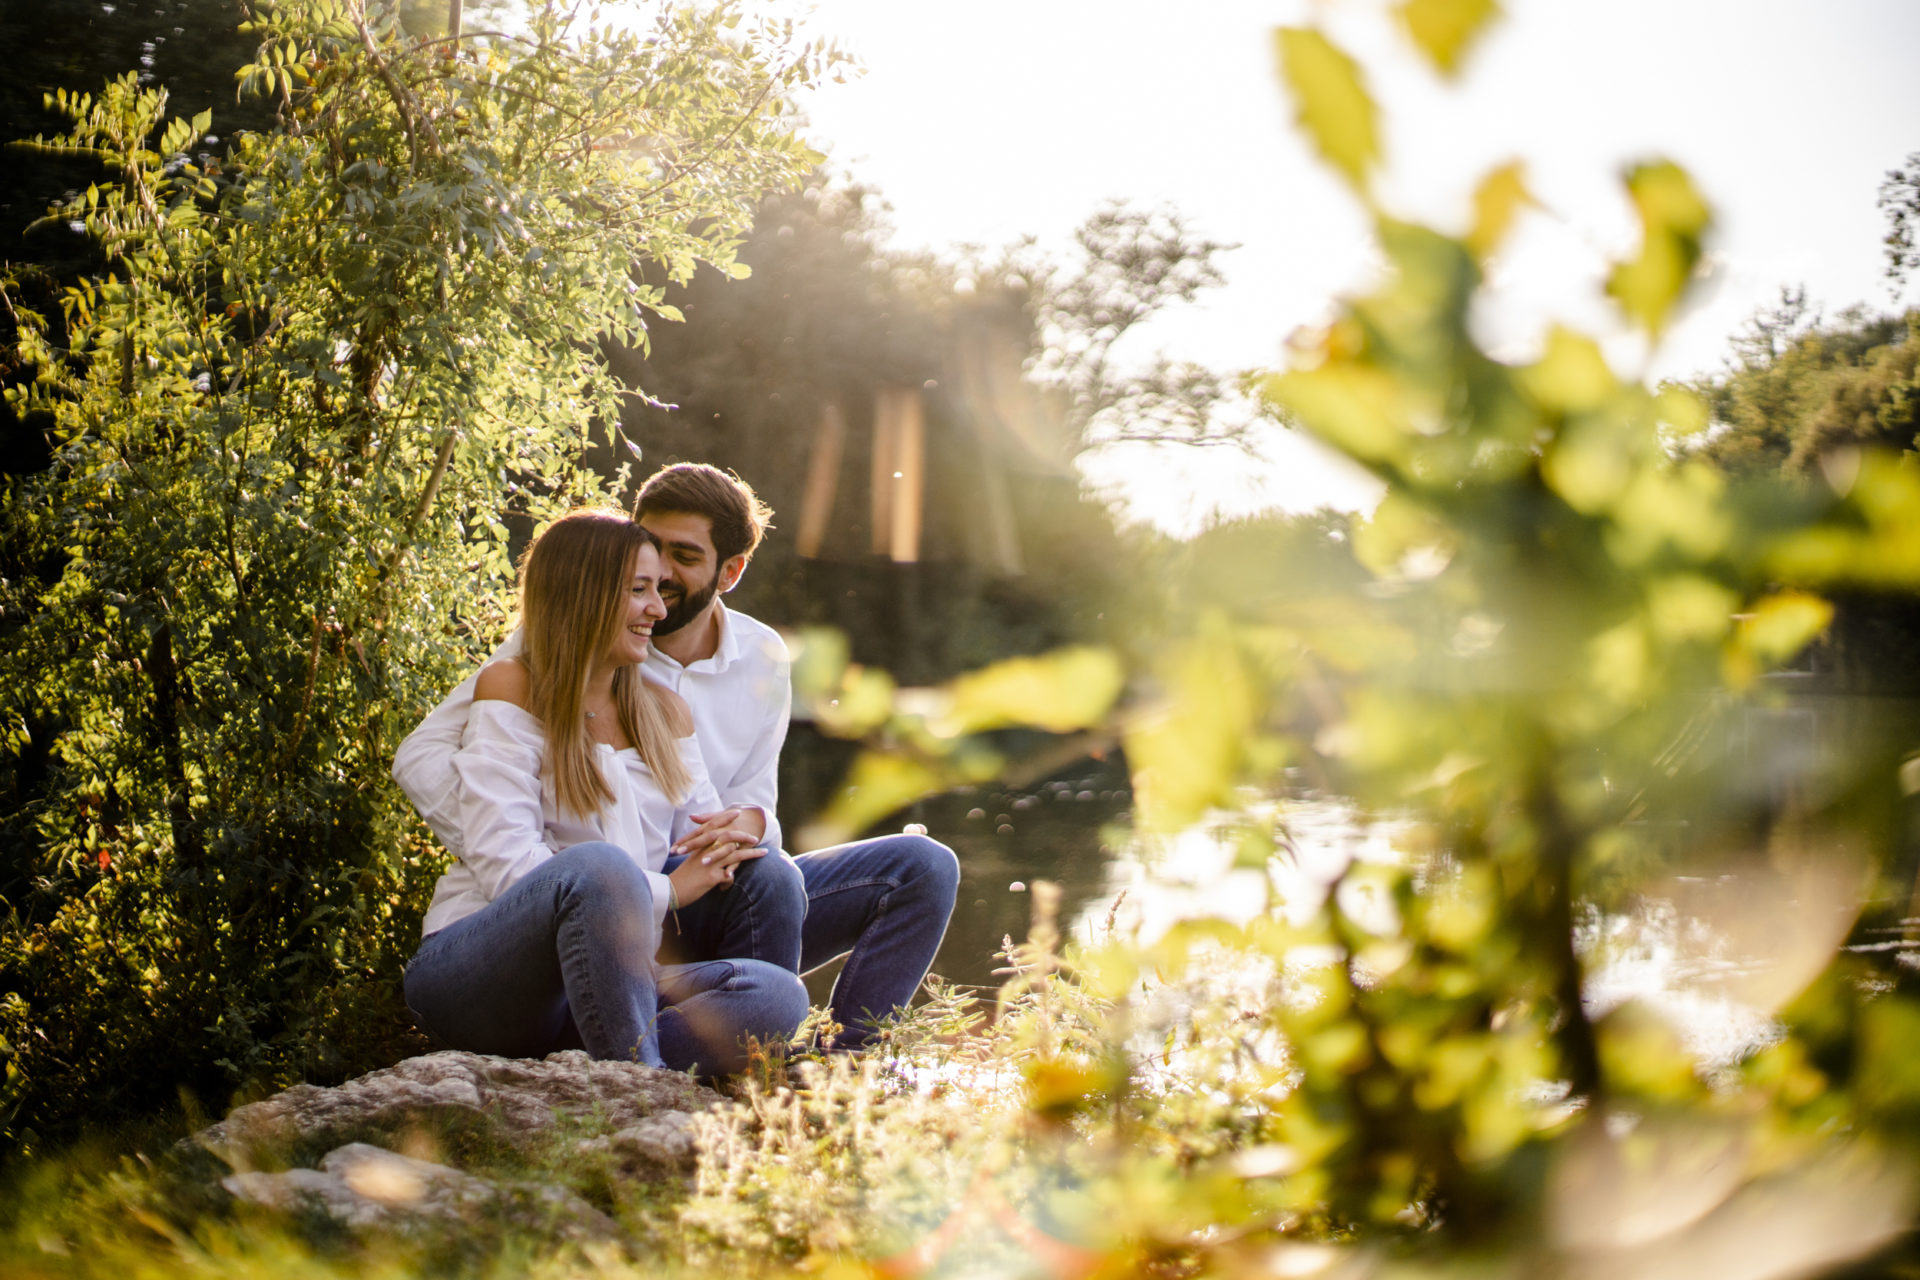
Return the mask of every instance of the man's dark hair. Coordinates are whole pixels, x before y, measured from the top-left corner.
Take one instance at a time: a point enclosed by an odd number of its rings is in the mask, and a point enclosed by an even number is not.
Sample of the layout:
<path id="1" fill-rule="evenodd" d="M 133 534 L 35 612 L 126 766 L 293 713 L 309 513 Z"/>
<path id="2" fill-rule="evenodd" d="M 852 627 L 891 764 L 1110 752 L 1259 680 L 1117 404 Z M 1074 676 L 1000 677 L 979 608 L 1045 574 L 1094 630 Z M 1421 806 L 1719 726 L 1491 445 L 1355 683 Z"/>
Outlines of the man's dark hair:
<path id="1" fill-rule="evenodd" d="M 635 514 L 677 512 L 704 516 L 709 520 L 714 548 L 721 564 L 740 554 L 752 555 L 770 524 L 773 512 L 743 479 L 707 464 L 681 463 L 662 468 L 646 481 L 639 493 Z"/>

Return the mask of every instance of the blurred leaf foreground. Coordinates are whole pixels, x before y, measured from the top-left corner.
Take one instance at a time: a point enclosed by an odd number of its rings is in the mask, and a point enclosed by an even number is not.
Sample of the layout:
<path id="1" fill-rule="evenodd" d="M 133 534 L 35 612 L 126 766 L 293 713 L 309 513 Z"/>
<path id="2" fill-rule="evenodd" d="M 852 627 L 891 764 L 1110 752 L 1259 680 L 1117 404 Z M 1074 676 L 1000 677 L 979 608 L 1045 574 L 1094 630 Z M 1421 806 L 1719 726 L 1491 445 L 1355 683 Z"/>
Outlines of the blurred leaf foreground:
<path id="1" fill-rule="evenodd" d="M 1026 1256 L 1033 1274 L 1774 1276 L 1911 1267 L 1920 1008 L 1898 950 L 1846 944 L 1909 929 L 1913 727 L 1857 713 L 1843 749 L 1808 758 L 1771 676 L 1823 637 L 1837 592 L 1909 594 L 1920 580 L 1920 475 L 1912 456 L 1861 448 L 1819 474 L 1731 476 L 1699 455 L 1709 408 L 1683 387 L 1648 388 L 1615 372 L 1594 338 L 1555 328 L 1523 365 L 1490 358 L 1469 323 L 1486 266 L 1535 202 L 1517 162 L 1483 176 L 1467 228 L 1448 231 L 1402 221 L 1374 199 L 1382 127 L 1359 65 L 1319 28 L 1276 31 L 1275 60 L 1304 136 L 1370 213 L 1387 270 L 1260 386 L 1283 416 L 1384 480 L 1387 496 L 1348 536 L 1355 575 L 1294 572 L 1252 526 L 1199 539 L 1170 628 L 1128 673 L 1117 725 L 1133 772 L 1142 857 L 1198 828 L 1232 852 L 1241 910 L 1180 922 L 1151 940 L 1116 932 L 1053 951 L 1051 923 L 1019 949 L 987 1062 L 1013 1055 L 1025 1119 L 995 1132 L 956 1115 L 950 1139 L 1030 1196 L 1028 1222 L 1084 1253 Z M 1031 706 L 1030 723 L 1075 719 L 1075 697 L 1120 689 L 1085 654 L 1061 653 L 1047 679 L 1030 663 L 974 675 L 933 705 L 891 706 L 874 673 L 829 667 L 819 681 L 876 741 L 840 801 L 850 819 L 877 816 L 918 788 L 973 779 L 997 765 L 967 723 L 991 707 Z M 1699 945 L 1730 963 L 1706 993 L 1758 1015 L 1765 1029 L 1732 1058 L 1699 1059 L 1683 1027 L 1640 1000 L 1596 1000 L 1589 979 L 1607 959 L 1609 911 L 1678 903 Z M 1713 215 L 1682 168 L 1654 158 L 1621 175 L 1642 236 L 1605 286 L 1624 319 L 1655 345 L 1698 268 Z M 1394 8 L 1407 39 L 1446 77 L 1498 11 L 1489 0 L 1411 0 Z M 1305 795 L 1351 797 L 1375 837 L 1330 861 L 1305 847 Z M 1017 1252 L 1022 1232 L 952 1166 L 937 1183 L 972 1207 L 974 1226 Z M 845 1256 L 844 1226 L 786 1238 L 802 1257 Z M 900 1155 L 867 1187 L 922 1185 L 928 1158 Z M 753 1161 L 718 1180 L 748 1214 Z"/>
<path id="2" fill-rule="evenodd" d="M 1469 227 L 1451 232 L 1401 221 L 1374 200 L 1381 128 L 1360 67 L 1321 29 L 1278 31 L 1275 60 L 1306 137 L 1372 215 L 1386 272 L 1261 384 L 1280 413 L 1380 476 L 1387 496 L 1345 539 L 1356 572 L 1296 578 L 1272 558 L 1195 565 L 1175 622 L 1136 659 L 1083 649 L 990 669 L 910 701 L 824 640 L 801 655 L 799 680 L 832 728 L 871 743 L 824 830 L 852 829 L 925 790 L 993 774 L 997 726 L 1112 729 L 1125 741 L 1146 855 L 1198 828 L 1233 854 L 1242 910 L 1185 920 L 1148 940 L 1117 926 L 1066 942 L 1045 885 L 990 1022 L 949 991 L 900 1023 L 885 1054 L 771 1069 L 702 1121 L 700 1173 L 682 1196 L 594 1189 L 633 1233 L 634 1249 L 496 1264 L 541 1273 L 803 1272 L 839 1275 L 1721 1277 L 1915 1273 L 1920 1007 L 1898 952 L 1846 947 L 1865 928 L 1905 926 L 1900 735 L 1863 721 L 1848 751 L 1788 769 L 1767 726 L 1779 669 L 1823 635 L 1837 591 L 1909 592 L 1920 580 L 1920 477 L 1911 458 L 1867 451 L 1809 477 L 1735 480 L 1684 446 L 1708 425 L 1700 400 L 1620 377 L 1591 337 L 1555 329 L 1530 363 L 1502 363 L 1477 347 L 1469 320 L 1486 264 L 1533 202 L 1517 165 L 1485 176 Z M 1719 991 L 1764 1017 L 1766 1032 L 1737 1058 L 1701 1061 L 1679 1028 L 1642 1003 L 1591 1000 L 1611 907 L 1684 899 L 1691 931 L 1746 955 Z M 1698 264 L 1712 214 L 1682 169 L 1655 159 L 1622 175 L 1642 241 L 1606 285 L 1623 316 L 1656 343 Z M 93 1256 L 228 1274 L 274 1266 L 266 1237 L 171 1218 L 150 1234 L 97 1228 Z M 1393 9 L 1413 46 L 1450 77 L 1498 11 L 1492 0 L 1407 0 Z M 1304 792 L 1349 797 L 1372 836 L 1338 859 L 1309 856 Z M 393 1245 L 307 1258 L 304 1267 L 413 1266 L 419 1256 Z M 76 1239 L 100 1200 L 45 1217 Z M 1260 546 L 1258 530 L 1221 530 L 1222 551 Z"/>

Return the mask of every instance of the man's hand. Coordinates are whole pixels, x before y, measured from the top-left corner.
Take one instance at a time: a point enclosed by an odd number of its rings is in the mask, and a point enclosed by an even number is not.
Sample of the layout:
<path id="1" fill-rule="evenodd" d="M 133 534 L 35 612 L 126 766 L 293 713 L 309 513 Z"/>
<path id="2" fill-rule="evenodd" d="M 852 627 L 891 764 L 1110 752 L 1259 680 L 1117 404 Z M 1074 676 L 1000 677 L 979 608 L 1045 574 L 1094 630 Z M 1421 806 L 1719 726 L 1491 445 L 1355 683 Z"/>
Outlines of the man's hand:
<path id="1" fill-rule="evenodd" d="M 736 867 L 742 862 L 763 857 L 765 851 L 753 845 L 737 843 L 731 839 L 717 839 L 704 847 L 702 851 L 687 857 L 669 876 L 679 906 L 689 905 L 714 888 L 726 888 L 732 884 Z"/>
<path id="2" fill-rule="evenodd" d="M 731 806 L 716 813 L 690 816 L 696 827 L 671 848 L 670 853 L 689 855 L 690 863 L 714 846 L 727 843 L 757 846 L 766 833 L 766 820 L 763 811 L 754 806 Z"/>

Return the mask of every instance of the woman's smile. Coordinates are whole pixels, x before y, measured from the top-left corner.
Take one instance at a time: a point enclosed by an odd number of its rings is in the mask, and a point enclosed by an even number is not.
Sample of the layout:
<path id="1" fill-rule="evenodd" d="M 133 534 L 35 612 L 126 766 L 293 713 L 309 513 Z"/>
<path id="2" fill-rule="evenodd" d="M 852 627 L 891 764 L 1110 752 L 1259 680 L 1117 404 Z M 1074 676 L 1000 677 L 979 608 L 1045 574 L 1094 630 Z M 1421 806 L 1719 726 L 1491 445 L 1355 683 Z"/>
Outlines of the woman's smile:
<path id="1" fill-rule="evenodd" d="M 611 654 L 609 659 L 618 665 L 645 661 L 655 626 L 666 613 L 666 607 L 660 596 L 661 578 L 661 563 L 657 552 L 650 546 L 642 546 L 637 550 L 633 564 L 633 572 L 627 590 L 628 621 L 623 630 L 629 637 L 624 653 Z"/>

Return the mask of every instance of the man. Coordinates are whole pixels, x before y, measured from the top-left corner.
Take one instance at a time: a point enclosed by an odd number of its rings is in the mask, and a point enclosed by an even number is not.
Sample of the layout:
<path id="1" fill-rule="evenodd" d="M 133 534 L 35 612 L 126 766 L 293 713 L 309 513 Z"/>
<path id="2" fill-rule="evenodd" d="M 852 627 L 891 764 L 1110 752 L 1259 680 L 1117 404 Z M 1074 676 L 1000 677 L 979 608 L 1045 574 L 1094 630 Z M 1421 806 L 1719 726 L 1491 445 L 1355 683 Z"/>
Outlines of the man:
<path id="1" fill-rule="evenodd" d="M 791 697 L 788 654 L 777 632 L 725 606 L 721 598 L 738 584 L 772 514 L 743 481 L 704 464 L 676 464 L 657 472 L 641 489 L 637 519 L 664 544 L 661 596 L 669 611 L 655 626 L 645 667 L 649 678 L 682 694 L 692 712 L 698 745 L 726 810 L 707 816 L 673 848 L 678 858 L 701 856 L 721 841 L 782 847 L 776 813 L 778 756 L 787 730 Z M 738 864 L 730 892 L 710 893 L 676 914 L 679 931 L 670 930 L 661 958 L 681 962 L 720 957 L 760 959 L 801 974 L 848 954 L 832 993 L 831 1014 L 845 1028 L 833 1045 L 840 1050 L 865 1047 L 878 1020 L 910 1002 L 943 938 L 958 886 L 958 863 L 950 849 L 924 836 L 899 834 L 792 857 L 780 853 Z M 409 735 L 395 756 L 392 775 L 454 855 L 463 852 L 453 763 L 471 704 L 475 677 L 468 677 Z M 767 826 L 764 839 L 733 823 L 747 807 L 763 811 Z M 516 631 L 489 661 L 519 653 Z"/>

